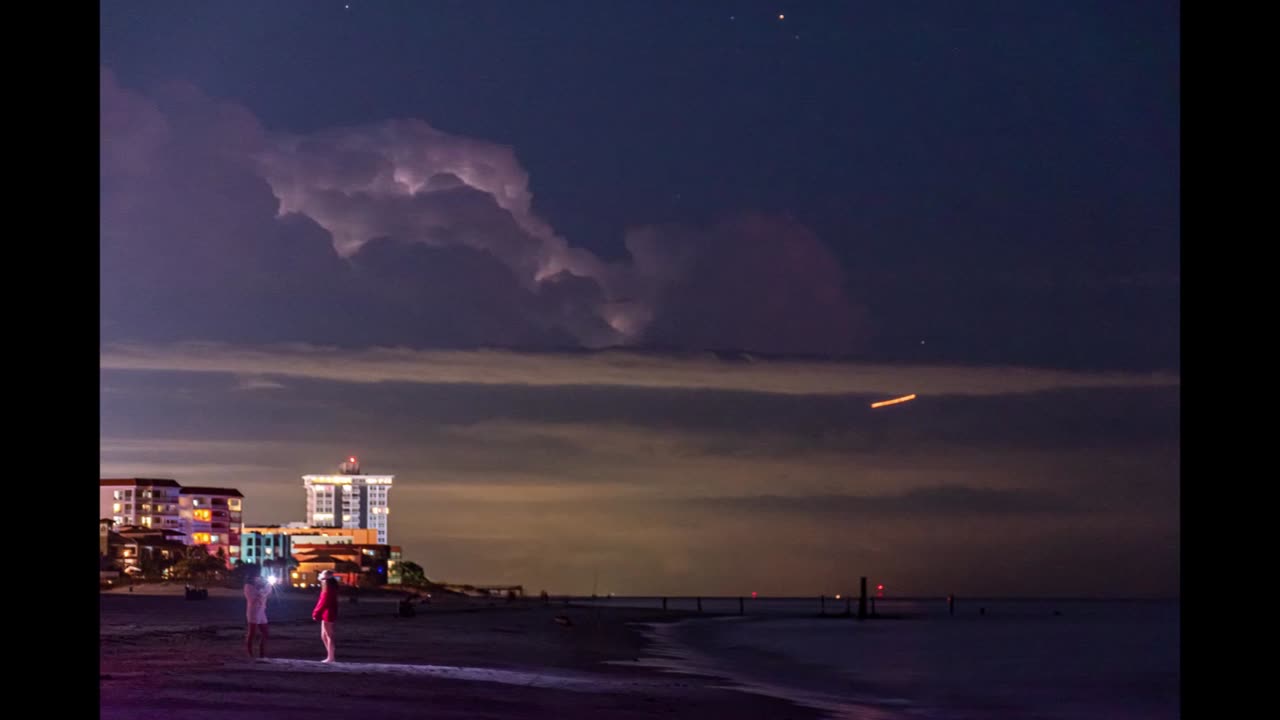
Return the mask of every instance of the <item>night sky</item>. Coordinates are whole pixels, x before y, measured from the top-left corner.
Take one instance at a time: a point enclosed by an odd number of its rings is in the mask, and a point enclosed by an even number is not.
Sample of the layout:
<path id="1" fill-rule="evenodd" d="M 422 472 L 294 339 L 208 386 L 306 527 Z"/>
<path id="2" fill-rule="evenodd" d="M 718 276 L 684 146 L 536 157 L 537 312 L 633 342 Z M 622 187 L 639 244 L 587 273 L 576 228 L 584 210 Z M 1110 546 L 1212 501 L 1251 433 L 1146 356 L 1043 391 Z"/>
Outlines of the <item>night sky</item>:
<path id="1" fill-rule="evenodd" d="M 395 473 L 390 535 L 434 580 L 522 583 L 531 590 L 636 594 L 848 593 L 863 574 L 902 594 L 1176 595 L 1179 581 L 1180 237 L 1179 5 L 1171 2 L 579 2 L 286 0 L 207 3 L 104 1 L 101 19 L 101 473 L 241 488 L 250 524 L 304 519 L 301 474 L 329 471 L 351 453 L 371 472 Z M 868 403 L 908 392 L 918 400 L 872 411 Z"/>

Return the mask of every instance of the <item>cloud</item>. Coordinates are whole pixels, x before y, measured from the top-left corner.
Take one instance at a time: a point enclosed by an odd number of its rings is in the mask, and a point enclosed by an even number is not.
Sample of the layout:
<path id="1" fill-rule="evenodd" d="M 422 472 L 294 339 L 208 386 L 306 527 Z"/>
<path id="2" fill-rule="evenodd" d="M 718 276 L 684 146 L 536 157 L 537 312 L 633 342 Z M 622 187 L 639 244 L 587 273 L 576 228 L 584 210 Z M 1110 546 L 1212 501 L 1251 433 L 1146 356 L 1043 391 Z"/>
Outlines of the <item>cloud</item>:
<path id="1" fill-rule="evenodd" d="M 572 353 L 529 353 L 505 351 L 443 351 L 384 348 L 349 350 L 300 344 L 256 347 L 245 347 L 214 343 L 179 343 L 162 345 L 114 344 L 103 347 L 99 363 L 104 370 L 167 371 L 194 373 L 225 373 L 263 377 L 288 377 L 348 383 L 395 383 L 658 388 L 674 388 L 791 395 L 861 395 L 917 393 L 923 403 L 931 396 L 963 395 L 972 396 L 1034 393 L 1068 389 L 1174 387 L 1180 384 L 1179 376 L 1167 373 L 1126 373 L 1078 372 L 1045 369 L 950 366 L 905 366 L 712 355 L 669 355 L 616 350 Z"/>
<path id="2" fill-rule="evenodd" d="M 410 556 L 446 578 L 489 582 L 509 572 L 514 581 L 567 591 L 588 584 L 598 564 L 601 582 L 617 592 L 736 593 L 748 585 L 763 592 L 845 591 L 850 569 L 884 579 L 896 590 L 947 593 L 1050 592 L 1105 581 L 1109 593 L 1143 592 L 1176 581 L 1176 542 L 1179 511 L 1177 429 L 1165 410 L 1176 389 L 1106 390 L 936 398 L 890 415 L 868 410 L 861 400 L 846 397 L 642 388 L 486 385 L 374 385 L 300 380 L 274 392 L 226 393 L 230 375 L 106 371 L 113 385 L 125 390 L 102 400 L 102 465 L 113 474 L 157 474 L 184 482 L 241 486 L 251 523 L 301 519 L 300 475 L 332 468 L 347 453 L 358 453 L 367 469 L 397 474 L 391 533 Z M 173 398 L 173 387 L 191 388 L 188 401 Z"/>
<path id="3" fill-rule="evenodd" d="M 534 212 L 528 174 L 510 147 L 439 131 L 420 119 L 400 119 L 298 135 L 268 132 L 244 106 L 208 97 L 190 85 L 170 84 L 146 95 L 124 88 L 108 68 L 100 73 L 102 329 L 110 340 L 292 341 L 344 345 L 399 345 L 418 348 L 498 346 L 531 349 L 649 344 L 676 348 L 843 354 L 858 346 L 862 312 L 847 298 L 841 266 L 810 231 L 790 220 L 742 214 L 705 228 L 643 226 L 626 235 L 627 257 L 610 263 L 570 243 Z"/>
<path id="4" fill-rule="evenodd" d="M 241 390 L 274 390 L 285 389 L 285 385 L 276 381 L 257 377 L 243 377 L 238 380 L 236 389 Z"/>
<path id="5" fill-rule="evenodd" d="M 644 334 L 646 342 L 663 347 L 699 347 L 778 354 L 849 355 L 866 333 L 864 310 L 852 302 L 846 293 L 844 272 L 838 261 L 810 230 L 791 220 L 746 214 L 699 231 L 682 228 L 649 227 L 630 232 L 626 242 L 635 263 L 638 292 L 645 296 L 655 318 Z"/>
<path id="6" fill-rule="evenodd" d="M 876 495 L 812 495 L 796 496 L 774 495 L 728 496 L 696 498 L 692 501 L 710 508 L 756 512 L 792 512 L 806 514 L 870 515 L 879 518 L 903 515 L 957 515 L 1071 513 L 1080 511 L 1083 507 L 1073 499 L 1040 490 L 979 488 L 957 485 L 940 485 L 913 489 L 900 493 Z"/>

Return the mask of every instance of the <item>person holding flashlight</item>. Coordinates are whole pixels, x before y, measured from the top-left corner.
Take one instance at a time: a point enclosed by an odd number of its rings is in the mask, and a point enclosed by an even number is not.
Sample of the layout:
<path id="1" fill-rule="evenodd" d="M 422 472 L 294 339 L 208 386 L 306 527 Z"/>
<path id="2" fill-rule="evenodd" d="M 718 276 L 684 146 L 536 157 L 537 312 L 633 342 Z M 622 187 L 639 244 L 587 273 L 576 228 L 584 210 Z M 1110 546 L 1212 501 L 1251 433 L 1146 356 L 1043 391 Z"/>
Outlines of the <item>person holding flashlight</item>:
<path id="1" fill-rule="evenodd" d="M 265 658 L 266 654 L 265 647 L 268 636 L 268 621 L 266 611 L 267 602 L 273 591 L 272 581 L 274 577 L 269 578 L 259 575 L 244 585 L 244 592 L 246 600 L 248 629 L 246 641 L 246 650 L 250 658 L 254 658 L 254 640 L 258 639 L 259 651 L 258 657 Z"/>

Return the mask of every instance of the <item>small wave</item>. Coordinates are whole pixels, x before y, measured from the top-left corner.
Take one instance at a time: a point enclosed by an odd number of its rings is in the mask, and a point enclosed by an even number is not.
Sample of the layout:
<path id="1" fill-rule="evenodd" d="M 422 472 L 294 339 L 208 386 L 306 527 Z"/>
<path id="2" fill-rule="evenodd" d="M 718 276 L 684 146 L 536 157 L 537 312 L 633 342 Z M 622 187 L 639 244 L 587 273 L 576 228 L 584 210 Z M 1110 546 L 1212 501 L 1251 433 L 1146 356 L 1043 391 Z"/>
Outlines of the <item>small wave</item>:
<path id="1" fill-rule="evenodd" d="M 656 690 L 679 688 L 683 685 L 578 673 L 528 671 L 456 666 L 345 662 L 326 663 L 310 660 L 273 658 L 255 662 L 255 666 L 267 671 L 294 672 L 314 672 L 348 674 L 388 674 L 493 683 L 565 690 L 586 693 L 652 692 Z"/>
<path id="2" fill-rule="evenodd" d="M 866 697 L 852 698 L 811 691 L 752 678 L 732 670 L 712 656 L 697 650 L 679 641 L 677 636 L 683 624 L 693 622 L 743 622 L 741 618 L 717 618 L 712 620 L 692 620 L 673 623 L 637 624 L 650 643 L 643 657 L 635 661 L 609 661 L 609 664 L 646 668 L 671 673 L 714 678 L 727 683 L 715 687 L 781 699 L 822 712 L 834 720 L 897 720 L 932 716 L 927 709 L 914 707 L 908 699 Z"/>

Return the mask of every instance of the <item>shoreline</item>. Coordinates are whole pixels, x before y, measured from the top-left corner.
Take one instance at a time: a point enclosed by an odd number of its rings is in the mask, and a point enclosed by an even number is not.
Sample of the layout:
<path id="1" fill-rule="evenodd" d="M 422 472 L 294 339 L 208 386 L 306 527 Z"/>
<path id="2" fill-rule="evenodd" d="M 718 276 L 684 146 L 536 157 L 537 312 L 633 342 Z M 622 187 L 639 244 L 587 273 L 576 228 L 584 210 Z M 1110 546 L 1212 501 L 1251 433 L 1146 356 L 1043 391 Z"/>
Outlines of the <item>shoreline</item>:
<path id="1" fill-rule="evenodd" d="M 621 608 L 543 605 L 535 599 L 511 604 L 466 598 L 420 608 L 416 618 L 395 618 L 395 598 L 362 598 L 358 605 L 341 605 L 338 624 L 338 664 L 329 666 L 317 662 L 323 653 L 316 628 L 308 616 L 315 597 L 291 594 L 272 600 L 269 661 L 251 661 L 244 652 L 243 598 L 231 591 L 211 593 L 209 600 L 187 601 L 177 594 L 110 591 L 100 596 L 100 709 L 102 718 L 164 717 L 183 709 L 198 709 L 201 718 L 314 717 L 318 713 L 382 718 L 417 717 L 428 707 L 433 718 L 529 718 L 551 720 L 579 717 L 676 718 L 728 717 L 809 720 L 822 714 L 786 701 L 726 688 L 716 676 L 674 674 L 657 668 L 611 662 L 639 662 L 653 647 L 639 626 L 688 620 L 690 613 Z"/>

